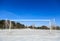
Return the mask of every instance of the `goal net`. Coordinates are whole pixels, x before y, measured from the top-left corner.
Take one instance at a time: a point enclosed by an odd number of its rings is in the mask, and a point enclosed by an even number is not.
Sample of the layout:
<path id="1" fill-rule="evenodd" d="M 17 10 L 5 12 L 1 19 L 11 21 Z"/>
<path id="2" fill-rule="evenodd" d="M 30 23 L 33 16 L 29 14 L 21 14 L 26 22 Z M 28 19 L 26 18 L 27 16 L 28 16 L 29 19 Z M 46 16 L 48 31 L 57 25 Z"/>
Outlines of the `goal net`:
<path id="1" fill-rule="evenodd" d="M 10 22 L 9 29 L 11 29 L 12 25 L 12 21 L 14 21 L 16 25 L 18 23 L 19 26 L 19 23 L 24 25 L 24 26 L 28 28 L 30 26 L 32 26 L 34 30 L 34 26 L 35 27 L 47 26 L 49 28 L 50 28 L 51 31 L 51 20 L 47 19 L 22 19 L 18 20 L 10 20 L 11 24 Z"/>

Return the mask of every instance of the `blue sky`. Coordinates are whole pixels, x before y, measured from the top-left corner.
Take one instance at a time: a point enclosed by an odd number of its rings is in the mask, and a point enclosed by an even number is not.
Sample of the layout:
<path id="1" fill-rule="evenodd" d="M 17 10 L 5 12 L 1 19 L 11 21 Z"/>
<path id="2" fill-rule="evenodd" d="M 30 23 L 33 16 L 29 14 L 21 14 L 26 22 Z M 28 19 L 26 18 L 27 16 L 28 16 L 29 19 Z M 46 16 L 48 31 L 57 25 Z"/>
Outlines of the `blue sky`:
<path id="1" fill-rule="evenodd" d="M 59 25 L 60 25 L 60 18 L 59 20 L 60 16 L 60 0 L 0 0 L 0 19 L 51 19 L 55 18 L 56 20 L 56 24 Z"/>

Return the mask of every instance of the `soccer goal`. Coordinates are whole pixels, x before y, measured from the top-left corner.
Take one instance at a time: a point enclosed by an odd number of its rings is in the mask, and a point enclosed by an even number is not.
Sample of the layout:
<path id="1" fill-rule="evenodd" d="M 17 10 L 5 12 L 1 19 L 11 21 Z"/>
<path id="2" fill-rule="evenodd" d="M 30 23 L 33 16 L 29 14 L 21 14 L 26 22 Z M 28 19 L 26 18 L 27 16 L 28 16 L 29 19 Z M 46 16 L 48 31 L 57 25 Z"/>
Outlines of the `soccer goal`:
<path id="1" fill-rule="evenodd" d="M 9 32 L 11 30 L 11 27 L 12 27 L 12 21 L 14 21 L 15 22 L 15 25 L 18 22 L 25 25 L 25 26 L 29 26 L 32 25 L 33 29 L 34 29 L 34 26 L 36 26 L 38 22 L 38 25 L 45 25 L 47 23 L 48 24 L 48 26 L 50 28 L 50 33 L 52 29 L 52 25 L 54 25 L 55 26 L 55 19 L 53 19 L 53 21 L 51 19 L 14 19 L 14 20 L 9 20 L 10 22 L 8 23 L 7 20 L 5 22 L 6 24 L 5 24 L 7 29 L 7 23 L 9 25 Z M 45 22 L 45 24 L 43 22 Z M 29 25 L 29 24 L 31 24 Z M 35 23 L 36 22 L 36 23 Z M 47 22 L 48 22 L 48 23 Z M 40 23 L 40 24 L 39 24 Z M 43 24 L 42 23 L 43 23 Z"/>
<path id="2" fill-rule="evenodd" d="M 51 32 L 52 28 L 51 25 L 52 27 L 52 21 L 49 19 L 19 19 L 21 20 L 17 19 L 19 20 L 16 19 L 14 20 L 10 20 L 9 29 L 10 32 L 11 26 L 12 26 L 11 21 L 19 22 L 25 25 L 26 26 L 28 26 L 29 23 L 27 22 L 31 22 L 30 23 L 33 27 L 34 30 L 35 23 L 33 22 L 48 22 L 48 28 L 49 26 Z M 38 24 L 41 25 L 41 24 L 42 23 Z M 55 23 L 55 20 L 54 21 Z M 7 21 L 6 22 L 7 24 Z M 6 27 L 7 27 L 7 26 L 6 25 Z"/>

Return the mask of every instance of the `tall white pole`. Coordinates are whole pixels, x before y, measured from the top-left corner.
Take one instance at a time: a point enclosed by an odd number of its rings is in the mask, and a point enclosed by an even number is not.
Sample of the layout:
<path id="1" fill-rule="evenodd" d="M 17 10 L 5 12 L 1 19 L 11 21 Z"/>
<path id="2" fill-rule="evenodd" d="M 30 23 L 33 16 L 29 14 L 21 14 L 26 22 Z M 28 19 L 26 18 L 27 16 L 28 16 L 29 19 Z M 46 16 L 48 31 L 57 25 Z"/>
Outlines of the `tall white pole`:
<path id="1" fill-rule="evenodd" d="M 51 24 L 51 19 L 49 22 L 50 31 L 50 33 L 52 29 Z"/>
<path id="2" fill-rule="evenodd" d="M 5 27 L 7 30 L 7 18 L 5 21 Z"/>
<path id="3" fill-rule="evenodd" d="M 55 29 L 56 31 L 56 27 L 55 18 L 53 20 Z"/>
<path id="4" fill-rule="evenodd" d="M 9 26 L 9 32 L 11 29 L 11 20 Z"/>

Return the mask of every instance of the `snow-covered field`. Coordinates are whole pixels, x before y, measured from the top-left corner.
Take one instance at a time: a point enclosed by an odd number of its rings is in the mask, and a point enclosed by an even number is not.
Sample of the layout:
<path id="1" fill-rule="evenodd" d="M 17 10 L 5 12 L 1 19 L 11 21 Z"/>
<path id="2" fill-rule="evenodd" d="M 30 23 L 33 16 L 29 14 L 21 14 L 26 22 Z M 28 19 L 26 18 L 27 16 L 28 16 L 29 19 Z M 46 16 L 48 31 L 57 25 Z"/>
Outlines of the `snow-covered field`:
<path id="1" fill-rule="evenodd" d="M 39 30 L 33 29 L 12 29 L 10 30 L 6 29 L 4 30 L 0 30 L 0 41 L 60 41 L 60 31 L 58 30 L 50 30 L 52 31 L 48 30 L 41 30 L 37 29 Z"/>

